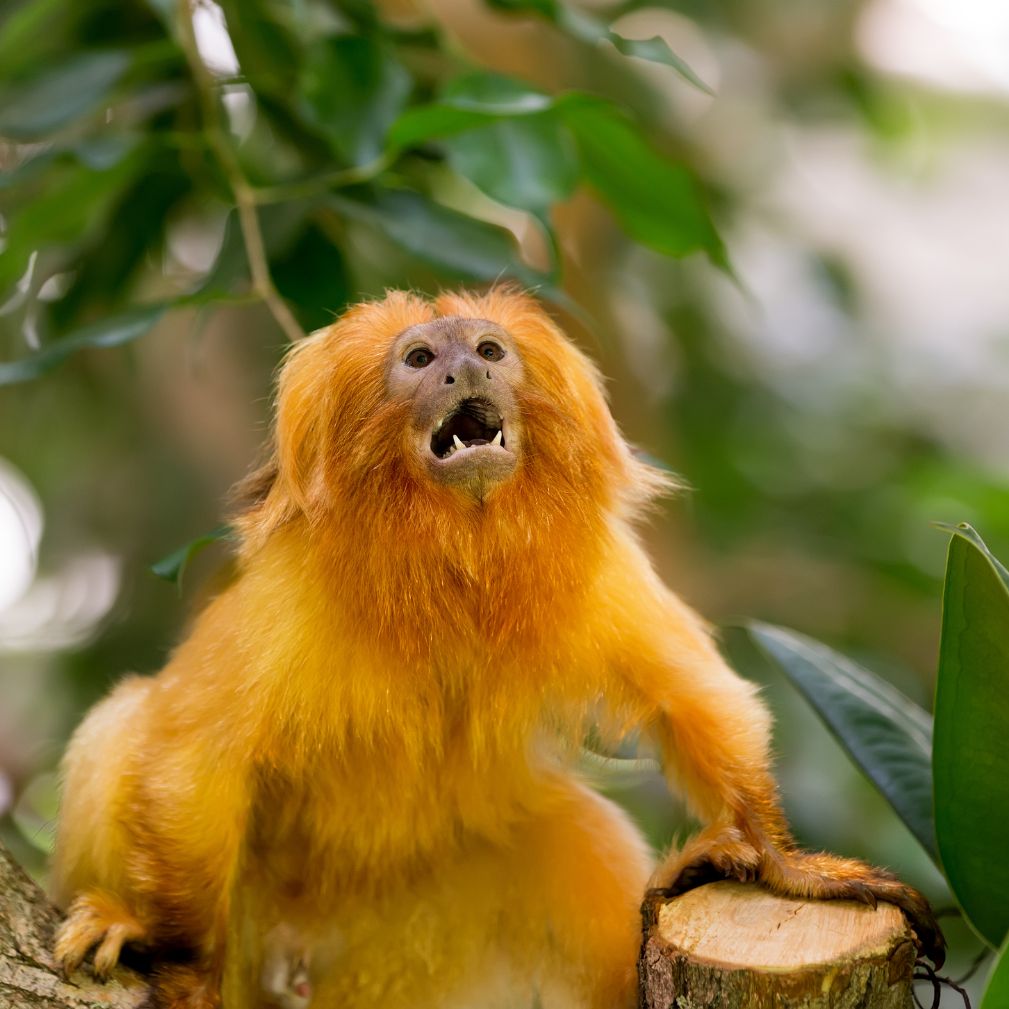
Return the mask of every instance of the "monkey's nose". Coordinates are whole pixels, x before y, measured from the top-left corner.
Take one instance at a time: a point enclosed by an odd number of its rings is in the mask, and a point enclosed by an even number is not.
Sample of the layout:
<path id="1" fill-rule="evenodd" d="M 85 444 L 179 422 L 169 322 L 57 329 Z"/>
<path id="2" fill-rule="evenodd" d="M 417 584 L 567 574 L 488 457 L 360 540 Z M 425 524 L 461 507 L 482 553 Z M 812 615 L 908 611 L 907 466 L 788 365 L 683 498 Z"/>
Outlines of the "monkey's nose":
<path id="1" fill-rule="evenodd" d="M 448 385 L 454 384 L 455 380 L 453 375 L 450 374 L 445 377 L 445 384 Z"/>

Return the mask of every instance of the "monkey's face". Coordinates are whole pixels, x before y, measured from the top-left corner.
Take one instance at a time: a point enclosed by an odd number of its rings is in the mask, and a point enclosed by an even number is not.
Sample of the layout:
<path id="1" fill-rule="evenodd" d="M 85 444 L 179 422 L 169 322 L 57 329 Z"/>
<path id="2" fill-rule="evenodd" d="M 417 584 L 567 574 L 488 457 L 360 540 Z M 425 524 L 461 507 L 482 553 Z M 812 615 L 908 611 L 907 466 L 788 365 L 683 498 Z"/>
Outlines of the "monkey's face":
<path id="1" fill-rule="evenodd" d="M 507 287 L 482 294 L 448 291 L 431 301 L 407 292 L 389 292 L 384 300 L 354 305 L 334 324 L 291 349 L 280 376 L 274 459 L 257 475 L 250 508 L 240 521 L 249 544 L 260 544 L 275 529 L 300 515 L 341 543 L 341 557 L 369 529 L 377 557 L 401 556 L 405 528 L 418 548 L 460 554 L 462 523 L 478 517 L 481 549 L 503 556 L 514 549 L 553 552 L 555 542 L 536 545 L 534 536 L 594 527 L 608 511 L 636 509 L 662 486 L 662 477 L 632 457 L 611 418 L 596 370 L 532 298 Z"/>
<path id="2" fill-rule="evenodd" d="M 493 486 L 514 474 L 521 450 L 521 425 L 515 396 L 525 376 L 517 343 L 501 325 L 482 319 L 445 317 L 410 326 L 392 343 L 387 364 L 387 381 L 390 398 L 409 404 L 410 426 L 409 445 L 430 477 L 438 483 L 464 488 L 482 496 Z"/>

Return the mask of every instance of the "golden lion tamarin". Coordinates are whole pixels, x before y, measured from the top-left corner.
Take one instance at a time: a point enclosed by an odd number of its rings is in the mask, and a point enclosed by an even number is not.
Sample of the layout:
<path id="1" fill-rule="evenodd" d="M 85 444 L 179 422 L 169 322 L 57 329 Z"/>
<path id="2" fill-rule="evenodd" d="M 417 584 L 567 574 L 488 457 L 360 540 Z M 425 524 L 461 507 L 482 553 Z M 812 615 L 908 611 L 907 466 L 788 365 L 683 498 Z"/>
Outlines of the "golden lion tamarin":
<path id="1" fill-rule="evenodd" d="M 70 910 L 56 942 L 58 957 L 72 971 L 93 947 L 96 972 L 108 973 L 126 943 L 147 949 L 155 962 L 155 1004 L 176 1009 L 304 1004 L 323 1009 L 626 1009 L 634 1004 L 640 902 L 648 884 L 675 892 L 717 875 L 757 880 L 780 894 L 893 901 L 908 913 L 926 950 L 941 958 L 942 939 L 924 898 L 889 874 L 854 860 L 796 850 L 781 812 L 770 767 L 768 713 L 751 686 L 726 667 L 701 620 L 658 580 L 631 529 L 633 517 L 662 487 L 664 478 L 632 455 L 611 418 L 594 368 L 528 295 L 498 288 L 485 295 L 445 293 L 432 302 L 403 292 L 360 306 L 292 350 L 280 373 L 274 456 L 253 480 L 252 500 L 235 521 L 241 536 L 238 577 L 205 609 L 166 667 L 154 678 L 129 678 L 89 714 L 68 747 L 54 874 L 56 897 Z M 639 725 L 655 739 L 670 775 L 708 826 L 654 870 L 642 837 L 619 809 L 584 785 L 570 765 L 588 723 L 601 718 L 614 734 Z"/>

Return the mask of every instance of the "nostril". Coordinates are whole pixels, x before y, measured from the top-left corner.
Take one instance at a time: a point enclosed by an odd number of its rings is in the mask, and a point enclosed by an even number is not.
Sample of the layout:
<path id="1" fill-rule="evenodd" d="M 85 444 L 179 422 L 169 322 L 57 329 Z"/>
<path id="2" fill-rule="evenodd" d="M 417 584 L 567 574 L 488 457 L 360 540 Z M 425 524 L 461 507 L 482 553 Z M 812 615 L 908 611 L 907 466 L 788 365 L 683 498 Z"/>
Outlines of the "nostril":
<path id="1" fill-rule="evenodd" d="M 491 372 L 488 370 L 486 373 L 486 377 L 488 381 L 492 380 Z"/>
<path id="2" fill-rule="evenodd" d="M 451 375 L 447 375 L 445 379 L 445 384 L 449 385 L 454 384 L 455 378 Z"/>

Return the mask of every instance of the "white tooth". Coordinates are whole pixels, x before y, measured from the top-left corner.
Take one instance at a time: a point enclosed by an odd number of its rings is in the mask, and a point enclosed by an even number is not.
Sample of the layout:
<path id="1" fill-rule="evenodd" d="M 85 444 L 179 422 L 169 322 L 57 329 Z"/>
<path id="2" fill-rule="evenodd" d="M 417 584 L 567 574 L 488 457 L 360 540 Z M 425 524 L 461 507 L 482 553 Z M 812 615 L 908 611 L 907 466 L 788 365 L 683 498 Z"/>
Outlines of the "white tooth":
<path id="1" fill-rule="evenodd" d="M 492 445 L 499 446 L 501 445 L 503 431 L 499 429 L 491 443 Z"/>
<path id="2" fill-rule="evenodd" d="M 459 450 L 466 449 L 464 443 L 459 439 L 458 435 L 453 434 L 453 439 L 454 447 Z"/>

